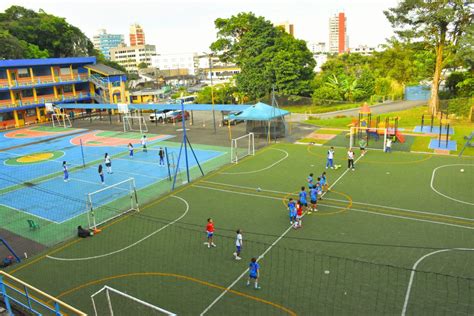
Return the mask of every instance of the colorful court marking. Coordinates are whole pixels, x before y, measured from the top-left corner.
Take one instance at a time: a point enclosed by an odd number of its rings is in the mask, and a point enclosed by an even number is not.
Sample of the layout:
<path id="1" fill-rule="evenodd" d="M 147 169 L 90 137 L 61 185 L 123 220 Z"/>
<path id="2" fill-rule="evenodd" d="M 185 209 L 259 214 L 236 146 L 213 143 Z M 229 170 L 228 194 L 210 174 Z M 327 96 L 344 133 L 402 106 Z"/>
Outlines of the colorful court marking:
<path id="1" fill-rule="evenodd" d="M 102 131 L 96 131 L 84 134 L 71 139 L 71 143 L 75 145 L 80 145 L 82 140 L 82 146 L 126 146 L 130 143 L 134 145 L 140 144 L 141 134 L 139 133 L 106 132 Z M 147 136 L 147 143 L 155 141 L 162 141 L 173 137 L 169 135 L 157 135 L 153 134 Z"/>
<path id="2" fill-rule="evenodd" d="M 33 127 L 29 128 L 15 130 L 4 134 L 4 137 L 9 138 L 33 138 L 53 136 L 59 135 L 65 133 L 71 133 L 79 130 L 77 129 L 72 129 L 45 127 Z"/>
<path id="3" fill-rule="evenodd" d="M 56 159 L 61 157 L 65 155 L 63 151 L 52 151 L 50 152 L 42 152 L 34 153 L 18 157 L 12 158 L 5 160 L 5 165 L 14 166 L 18 166 L 28 164 L 34 164 Z"/>

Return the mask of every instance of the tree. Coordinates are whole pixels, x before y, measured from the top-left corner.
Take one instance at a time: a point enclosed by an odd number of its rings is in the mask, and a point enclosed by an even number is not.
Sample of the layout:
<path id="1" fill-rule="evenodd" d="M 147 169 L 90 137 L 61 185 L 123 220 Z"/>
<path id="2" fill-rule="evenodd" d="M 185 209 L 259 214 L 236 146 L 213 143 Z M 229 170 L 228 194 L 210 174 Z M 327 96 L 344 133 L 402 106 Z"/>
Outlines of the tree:
<path id="1" fill-rule="evenodd" d="M 432 113 L 436 113 L 439 107 L 439 99 L 438 95 L 441 76 L 441 72 L 456 52 L 460 45 L 459 41 L 465 34 L 468 27 L 473 23 L 472 5 L 471 1 L 461 0 L 401 0 L 397 7 L 391 8 L 384 12 L 386 16 L 394 28 L 397 35 L 404 40 L 409 41 L 413 41 L 421 40 L 434 51 L 436 57 L 429 106 Z"/>
<path id="2" fill-rule="evenodd" d="M 262 17 L 258 17 L 251 13 L 240 13 L 227 19 L 220 18 L 215 20 L 215 26 L 217 30 L 217 40 L 211 44 L 211 50 L 218 55 L 222 61 L 235 63 L 241 68 L 241 72 L 236 76 L 236 84 L 239 91 L 254 99 L 261 97 L 269 93 L 274 85 L 280 94 L 288 94 L 309 95 L 311 91 L 311 82 L 314 75 L 313 70 L 315 66 L 315 62 L 304 41 L 296 39 Z"/>
<path id="3" fill-rule="evenodd" d="M 148 64 L 144 62 L 141 62 L 137 65 L 138 69 L 144 69 L 148 67 Z"/>

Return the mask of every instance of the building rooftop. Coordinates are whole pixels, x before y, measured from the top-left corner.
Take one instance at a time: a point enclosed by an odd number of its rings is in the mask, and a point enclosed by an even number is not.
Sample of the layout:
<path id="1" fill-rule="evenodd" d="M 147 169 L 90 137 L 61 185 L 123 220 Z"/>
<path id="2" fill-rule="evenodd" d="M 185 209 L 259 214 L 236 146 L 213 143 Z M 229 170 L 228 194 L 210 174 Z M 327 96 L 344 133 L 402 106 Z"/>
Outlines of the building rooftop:
<path id="1" fill-rule="evenodd" d="M 125 73 L 121 71 L 114 68 L 108 66 L 104 64 L 97 64 L 93 65 L 88 65 L 84 67 L 87 69 L 89 69 L 105 76 L 112 76 L 121 75 L 125 75 Z"/>
<path id="2" fill-rule="evenodd" d="M 96 57 L 69 57 L 67 58 L 54 58 L 32 59 L 20 59 L 4 60 L 0 60 L 0 68 L 13 68 L 22 67 L 43 66 L 58 65 L 81 64 L 96 64 Z"/>

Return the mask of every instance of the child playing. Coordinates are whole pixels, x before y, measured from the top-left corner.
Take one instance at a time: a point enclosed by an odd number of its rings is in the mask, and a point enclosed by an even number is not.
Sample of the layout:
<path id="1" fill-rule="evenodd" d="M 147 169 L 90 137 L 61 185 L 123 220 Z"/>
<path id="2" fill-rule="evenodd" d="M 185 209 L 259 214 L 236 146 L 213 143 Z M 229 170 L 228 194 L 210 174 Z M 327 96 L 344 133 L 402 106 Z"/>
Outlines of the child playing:
<path id="1" fill-rule="evenodd" d="M 251 285 L 250 284 L 250 281 L 253 279 L 255 283 L 254 288 L 257 290 L 261 289 L 260 288 L 258 284 L 258 282 L 260 271 L 260 267 L 258 263 L 256 258 L 252 258 L 250 263 L 249 266 L 249 277 L 247 281 L 247 286 Z"/>
<path id="2" fill-rule="evenodd" d="M 307 176 L 308 189 L 310 190 L 313 186 L 313 173 L 310 173 L 308 177 Z"/>
<path id="3" fill-rule="evenodd" d="M 296 220 L 294 226 L 295 229 L 300 228 L 302 228 L 303 207 L 302 209 L 302 207 L 298 202 L 296 206 L 297 211 Z"/>
<path id="4" fill-rule="evenodd" d="M 134 149 L 132 144 L 130 143 L 128 144 L 129 156 L 131 158 L 133 158 L 134 154 Z"/>
<path id="5" fill-rule="evenodd" d="M 216 247 L 217 246 L 213 243 L 214 225 L 212 218 L 208 218 L 207 223 L 206 229 L 207 237 L 207 242 L 204 243 L 207 244 L 208 248 L 212 247 Z"/>
<path id="6" fill-rule="evenodd" d="M 366 137 L 362 138 L 359 142 L 360 152 L 361 150 L 361 156 L 364 156 L 366 152 L 366 148 L 367 144 Z"/>
<path id="7" fill-rule="evenodd" d="M 354 165 L 354 157 L 355 155 L 351 147 L 347 153 L 348 157 L 348 169 L 352 169 L 353 172 L 355 170 Z"/>
<path id="8" fill-rule="evenodd" d="M 322 200 L 322 189 L 321 180 L 318 176 L 318 181 L 315 186 L 316 192 L 317 190 L 317 195 L 319 198 L 319 200 Z"/>
<path id="9" fill-rule="evenodd" d="M 164 167 L 164 160 L 165 152 L 161 146 L 159 149 L 159 159 L 160 157 L 159 165 L 163 165 Z"/>
<path id="10" fill-rule="evenodd" d="M 240 254 L 243 243 L 242 233 L 241 229 L 239 229 L 235 232 L 237 233 L 236 240 L 236 252 L 233 253 L 235 260 L 241 260 Z"/>
<path id="11" fill-rule="evenodd" d="M 105 153 L 104 161 L 107 171 L 108 174 L 112 174 L 111 162 L 110 155 L 109 157 L 108 153 Z"/>
<path id="12" fill-rule="evenodd" d="M 328 184 L 327 179 L 326 172 L 323 172 L 320 178 L 321 178 L 321 181 L 320 181 L 323 192 L 327 192 L 328 190 Z"/>
<path id="13" fill-rule="evenodd" d="M 314 212 L 318 211 L 317 208 L 317 188 L 315 187 L 313 187 L 310 191 L 311 207 L 308 213 L 309 214 L 313 213 L 311 212 L 314 211 Z"/>
<path id="14" fill-rule="evenodd" d="M 329 166 L 332 169 L 334 169 L 333 163 L 334 157 L 334 152 L 335 154 L 334 147 L 330 147 L 330 148 L 327 153 L 327 159 L 326 168 L 327 170 Z"/>
<path id="15" fill-rule="evenodd" d="M 141 139 L 141 143 L 143 150 L 143 152 L 147 152 L 147 140 L 146 135 L 143 135 Z"/>
<path id="16" fill-rule="evenodd" d="M 98 168 L 98 173 L 99 175 L 101 180 L 101 184 L 104 185 L 105 185 L 105 181 L 103 171 L 103 167 L 100 163 L 99 165 Z"/>
<path id="17" fill-rule="evenodd" d="M 304 186 L 301 187 L 301 192 L 299 194 L 299 202 L 302 206 L 306 207 L 308 206 L 307 201 L 307 193 Z"/>
<path id="18" fill-rule="evenodd" d="M 289 201 L 288 206 L 290 222 L 290 225 L 293 225 L 294 222 L 296 222 L 296 213 L 297 215 L 296 205 L 292 197 L 291 199 L 290 197 Z"/>
<path id="19" fill-rule="evenodd" d="M 64 178 L 64 182 L 68 182 L 69 180 L 68 168 L 67 167 L 66 161 L 63 161 L 63 165 L 62 163 L 63 168 Z"/>

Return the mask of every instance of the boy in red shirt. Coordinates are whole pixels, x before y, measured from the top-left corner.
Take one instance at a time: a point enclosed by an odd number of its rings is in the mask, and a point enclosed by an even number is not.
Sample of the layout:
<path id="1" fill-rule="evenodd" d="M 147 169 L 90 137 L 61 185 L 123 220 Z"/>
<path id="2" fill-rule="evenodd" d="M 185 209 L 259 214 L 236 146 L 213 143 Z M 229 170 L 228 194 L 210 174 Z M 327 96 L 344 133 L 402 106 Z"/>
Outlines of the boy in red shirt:
<path id="1" fill-rule="evenodd" d="M 207 237 L 207 242 L 204 243 L 208 245 L 208 248 L 212 247 L 216 247 L 217 246 L 213 243 L 214 225 L 212 218 L 208 218 L 208 222 L 206 227 Z"/>
<path id="2" fill-rule="evenodd" d="M 301 228 L 302 226 L 303 208 L 301 204 L 299 203 L 296 204 L 297 213 L 296 220 L 294 225 L 294 229 Z"/>

